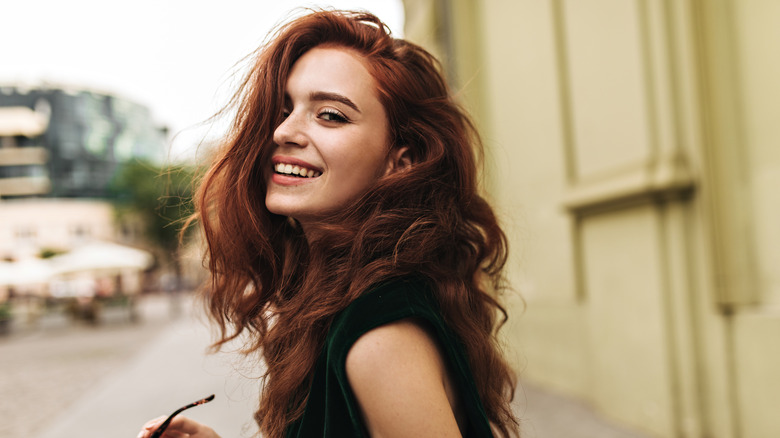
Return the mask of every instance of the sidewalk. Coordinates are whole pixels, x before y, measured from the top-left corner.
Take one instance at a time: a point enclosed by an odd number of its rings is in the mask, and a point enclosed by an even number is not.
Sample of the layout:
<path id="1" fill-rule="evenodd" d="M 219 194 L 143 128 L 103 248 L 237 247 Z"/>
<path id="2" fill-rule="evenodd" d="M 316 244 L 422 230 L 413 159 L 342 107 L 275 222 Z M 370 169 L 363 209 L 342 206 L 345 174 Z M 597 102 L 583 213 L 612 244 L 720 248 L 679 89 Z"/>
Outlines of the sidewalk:
<path id="1" fill-rule="evenodd" d="M 241 375 L 241 370 L 236 368 L 236 356 L 229 354 L 205 355 L 204 352 L 209 343 L 210 336 L 204 325 L 185 313 L 178 322 L 168 328 L 123 369 L 119 369 L 89 393 L 76 395 L 79 399 L 36 438 L 79 438 L 135 437 L 146 420 L 171 413 L 182 406 L 212 394 L 216 395 L 215 401 L 189 410 L 185 415 L 209 425 L 226 438 L 251 436 L 257 430 L 252 417 L 257 400 L 258 381 Z M 260 375 L 255 369 L 251 374 Z"/>
<path id="2" fill-rule="evenodd" d="M 604 419 L 583 403 L 560 395 L 526 382 L 517 390 L 513 404 L 520 419 L 522 438 L 651 438 L 650 436 L 618 426 Z"/>
<path id="3" fill-rule="evenodd" d="M 217 395 L 214 401 L 187 411 L 185 415 L 210 425 L 224 438 L 250 437 L 257 429 L 253 419 L 253 413 L 256 405 L 259 381 L 250 377 L 260 375 L 256 365 L 246 363 L 242 366 L 237 365 L 237 355 L 226 353 L 215 355 L 204 355 L 210 336 L 204 325 L 185 312 L 179 321 L 166 329 L 125 367 L 118 369 L 89 392 L 76 395 L 79 399 L 50 424 L 37 438 L 111 438 L 135 437 L 144 421 L 162 415 L 167 415 L 183 405 L 212 394 Z M 585 405 L 524 382 L 522 389 L 517 391 L 515 406 L 521 420 L 522 438 L 645 438 L 649 437 L 614 425 L 600 418 Z"/>

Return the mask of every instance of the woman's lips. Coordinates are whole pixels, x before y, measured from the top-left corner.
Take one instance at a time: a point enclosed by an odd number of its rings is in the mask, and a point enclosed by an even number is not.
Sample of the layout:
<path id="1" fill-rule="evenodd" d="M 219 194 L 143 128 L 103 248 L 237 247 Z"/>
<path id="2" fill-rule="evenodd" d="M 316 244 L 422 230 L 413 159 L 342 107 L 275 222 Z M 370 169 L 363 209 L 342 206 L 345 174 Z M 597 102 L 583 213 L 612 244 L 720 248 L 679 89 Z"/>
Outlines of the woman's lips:
<path id="1" fill-rule="evenodd" d="M 271 176 L 271 181 L 275 184 L 283 186 L 294 186 L 306 184 L 312 182 L 316 180 L 315 178 L 308 178 L 296 176 L 292 176 L 278 173 L 273 173 Z"/>

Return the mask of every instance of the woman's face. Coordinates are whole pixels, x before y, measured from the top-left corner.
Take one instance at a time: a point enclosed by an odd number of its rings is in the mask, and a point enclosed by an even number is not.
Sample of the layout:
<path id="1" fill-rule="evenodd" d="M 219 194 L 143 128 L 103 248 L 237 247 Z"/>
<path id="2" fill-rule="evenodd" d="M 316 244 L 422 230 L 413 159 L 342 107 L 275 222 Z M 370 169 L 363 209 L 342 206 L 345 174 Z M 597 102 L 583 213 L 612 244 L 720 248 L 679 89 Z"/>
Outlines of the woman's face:
<path id="1" fill-rule="evenodd" d="M 308 51 L 293 64 L 285 89 L 285 117 L 274 133 L 275 148 L 266 176 L 267 187 L 266 206 L 272 213 L 293 217 L 303 224 L 344 207 L 368 189 L 376 180 L 389 171 L 389 131 L 386 113 L 376 94 L 376 83 L 359 57 L 348 49 L 328 47 L 318 47 Z"/>

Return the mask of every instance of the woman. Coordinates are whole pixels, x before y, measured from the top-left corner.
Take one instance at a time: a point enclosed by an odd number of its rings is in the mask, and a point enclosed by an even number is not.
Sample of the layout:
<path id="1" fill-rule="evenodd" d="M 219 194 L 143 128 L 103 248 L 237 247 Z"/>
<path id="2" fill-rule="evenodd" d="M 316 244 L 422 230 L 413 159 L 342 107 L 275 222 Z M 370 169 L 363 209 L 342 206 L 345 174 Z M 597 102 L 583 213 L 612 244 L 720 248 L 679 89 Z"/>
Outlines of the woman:
<path id="1" fill-rule="evenodd" d="M 505 313 L 493 296 L 500 289 L 507 242 L 488 203 L 478 194 L 476 153 L 480 145 L 469 119 L 452 98 L 435 59 L 417 45 L 391 37 L 385 25 L 368 13 L 322 11 L 303 16 L 280 28 L 267 46 L 261 48 L 250 72 L 236 97 L 237 117 L 225 145 L 203 181 L 196 201 L 208 244 L 212 284 L 206 296 L 209 312 L 222 331 L 217 347 L 247 331 L 250 335 L 246 353 L 261 353 L 267 368 L 256 422 L 266 437 L 353 436 L 396 437 L 517 435 L 517 423 L 509 407 L 514 387 L 513 375 L 497 348 L 495 333 Z M 212 429 L 185 418 L 177 418 L 163 436 L 217 437 Z M 150 421 L 139 436 L 148 436 L 160 421 Z"/>

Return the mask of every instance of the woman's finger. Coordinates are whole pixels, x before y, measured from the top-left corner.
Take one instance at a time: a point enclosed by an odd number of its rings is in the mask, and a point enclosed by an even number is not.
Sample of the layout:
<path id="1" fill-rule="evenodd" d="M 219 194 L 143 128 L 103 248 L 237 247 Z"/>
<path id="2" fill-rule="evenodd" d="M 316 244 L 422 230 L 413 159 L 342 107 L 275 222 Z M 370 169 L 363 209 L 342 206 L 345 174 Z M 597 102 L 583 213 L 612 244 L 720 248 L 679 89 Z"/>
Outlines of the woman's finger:
<path id="1" fill-rule="evenodd" d="M 220 438 L 212 429 L 189 418 L 176 416 L 171 422 L 161 437 L 162 438 L 190 438 L 194 437 L 203 438 Z M 167 417 L 163 416 L 147 422 L 137 437 L 138 438 L 149 438 L 154 431 L 162 424 Z"/>
<path id="2" fill-rule="evenodd" d="M 204 427 L 203 425 L 187 417 L 177 416 L 172 421 L 169 427 L 169 430 L 173 430 L 179 432 L 187 434 L 192 435 L 199 433 Z"/>
<path id="3" fill-rule="evenodd" d="M 154 419 L 148 421 L 144 424 L 143 429 L 152 429 L 156 427 L 162 423 L 167 417 L 165 416 L 161 416 Z"/>
<path id="4" fill-rule="evenodd" d="M 168 429 L 165 432 L 161 437 L 162 438 L 188 438 L 192 435 L 182 432 Z"/>
<path id="5" fill-rule="evenodd" d="M 142 429 L 137 436 L 137 438 L 148 438 L 151 434 L 167 417 L 161 416 L 154 419 L 148 421 L 143 425 Z"/>

